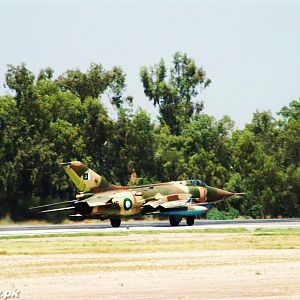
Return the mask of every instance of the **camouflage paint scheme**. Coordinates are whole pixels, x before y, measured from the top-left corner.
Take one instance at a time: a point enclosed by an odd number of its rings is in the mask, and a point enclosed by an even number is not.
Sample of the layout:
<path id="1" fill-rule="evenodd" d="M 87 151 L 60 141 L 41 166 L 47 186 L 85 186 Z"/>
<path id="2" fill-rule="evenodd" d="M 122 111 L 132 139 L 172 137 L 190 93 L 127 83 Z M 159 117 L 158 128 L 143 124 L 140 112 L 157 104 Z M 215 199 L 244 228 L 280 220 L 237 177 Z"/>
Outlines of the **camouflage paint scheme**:
<path id="1" fill-rule="evenodd" d="M 64 169 L 79 191 L 75 200 L 37 207 L 35 208 L 47 207 L 71 202 L 71 206 L 62 208 L 52 209 L 41 211 L 43 213 L 64 210 L 74 210 L 76 214 L 83 218 L 87 218 L 110 219 L 111 223 L 113 227 L 119 227 L 121 222 L 121 217 L 131 217 L 150 214 L 161 216 L 168 216 L 172 226 L 178 226 L 183 216 L 186 220 L 188 225 L 193 225 L 195 217 L 206 213 L 211 203 L 222 201 L 228 197 L 237 194 L 209 186 L 200 180 L 194 180 L 176 181 L 142 186 L 128 187 L 114 185 L 79 161 L 71 161 L 73 162 L 61 163 Z"/>

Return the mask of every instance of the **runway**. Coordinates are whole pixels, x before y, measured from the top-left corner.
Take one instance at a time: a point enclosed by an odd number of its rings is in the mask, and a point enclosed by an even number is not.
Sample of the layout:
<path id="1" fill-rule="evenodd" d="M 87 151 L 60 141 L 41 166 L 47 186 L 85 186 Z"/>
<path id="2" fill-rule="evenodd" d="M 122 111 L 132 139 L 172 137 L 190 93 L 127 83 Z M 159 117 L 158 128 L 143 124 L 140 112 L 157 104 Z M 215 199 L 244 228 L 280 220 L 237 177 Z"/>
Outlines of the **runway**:
<path id="1" fill-rule="evenodd" d="M 119 232 L 131 230 L 132 231 L 147 231 L 152 230 L 156 231 L 169 230 L 182 230 L 205 229 L 232 228 L 245 228 L 249 229 L 262 228 L 300 228 L 300 218 L 292 218 L 290 219 L 280 219 L 246 220 L 220 220 L 216 221 L 210 220 L 196 220 L 194 226 L 187 226 L 183 220 L 179 226 L 175 227 L 171 227 L 168 221 L 157 221 L 153 222 L 145 221 L 122 221 L 120 228 L 112 228 L 109 222 L 68 224 L 56 225 L 34 225 L 30 226 L 26 225 L 22 226 L 0 226 L 0 237 L 23 235 L 36 235 L 59 234 L 82 233 L 105 232 Z"/>

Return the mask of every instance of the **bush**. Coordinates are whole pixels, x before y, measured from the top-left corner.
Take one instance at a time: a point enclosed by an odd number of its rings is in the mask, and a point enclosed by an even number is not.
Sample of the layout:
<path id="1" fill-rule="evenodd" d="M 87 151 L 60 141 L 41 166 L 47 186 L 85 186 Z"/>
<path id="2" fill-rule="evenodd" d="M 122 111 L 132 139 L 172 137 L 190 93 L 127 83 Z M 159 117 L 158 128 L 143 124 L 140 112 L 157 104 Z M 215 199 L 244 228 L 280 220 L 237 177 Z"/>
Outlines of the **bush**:
<path id="1" fill-rule="evenodd" d="M 248 209 L 247 213 L 250 217 L 254 218 L 261 217 L 262 215 L 261 210 L 262 212 L 262 206 L 260 204 L 256 204 L 254 205 Z"/>
<path id="2" fill-rule="evenodd" d="M 235 208 L 230 207 L 228 211 L 220 211 L 216 208 L 211 209 L 207 214 L 207 219 L 212 220 L 228 220 L 237 218 L 239 215 L 239 214 L 238 210 L 234 209 Z"/>

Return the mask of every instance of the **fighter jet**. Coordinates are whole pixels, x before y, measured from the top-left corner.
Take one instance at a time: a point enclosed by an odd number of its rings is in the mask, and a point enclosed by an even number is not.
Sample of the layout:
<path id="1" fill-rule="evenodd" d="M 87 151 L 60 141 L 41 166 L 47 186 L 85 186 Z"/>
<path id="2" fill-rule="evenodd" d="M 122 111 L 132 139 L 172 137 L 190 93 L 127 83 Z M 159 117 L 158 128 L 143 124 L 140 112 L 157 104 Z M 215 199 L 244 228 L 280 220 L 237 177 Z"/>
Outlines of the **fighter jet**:
<path id="1" fill-rule="evenodd" d="M 212 204 L 222 201 L 234 195 L 240 195 L 243 193 L 235 193 L 209 186 L 202 181 L 195 179 L 180 181 L 175 181 L 153 184 L 129 187 L 115 185 L 107 181 L 104 176 L 98 174 L 79 161 L 73 161 L 61 164 L 65 171 L 79 191 L 74 200 L 39 206 L 31 208 L 34 212 L 38 209 L 44 209 L 38 213 L 47 213 L 68 210 L 73 211 L 73 216 L 79 217 L 83 219 L 109 219 L 111 223 L 112 227 L 119 227 L 121 223 L 121 218 L 132 218 L 145 215 L 168 216 L 171 226 L 178 226 L 184 217 L 188 226 L 193 225 L 196 217 L 206 213 Z M 48 209 L 53 206 L 62 205 L 67 203 L 67 207 Z"/>

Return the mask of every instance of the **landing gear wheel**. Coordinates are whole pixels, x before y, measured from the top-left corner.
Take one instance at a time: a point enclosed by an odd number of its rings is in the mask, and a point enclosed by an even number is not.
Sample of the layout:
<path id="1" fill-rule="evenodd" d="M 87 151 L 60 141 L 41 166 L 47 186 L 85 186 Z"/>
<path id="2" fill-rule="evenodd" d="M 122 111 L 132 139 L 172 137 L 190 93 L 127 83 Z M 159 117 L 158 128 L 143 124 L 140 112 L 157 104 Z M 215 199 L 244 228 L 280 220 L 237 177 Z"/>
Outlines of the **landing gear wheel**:
<path id="1" fill-rule="evenodd" d="M 186 218 L 186 222 L 188 226 L 190 226 L 194 225 L 194 223 L 195 217 L 193 216 L 189 216 Z"/>
<path id="2" fill-rule="evenodd" d="M 171 216 L 169 217 L 170 225 L 173 226 L 178 226 L 180 223 L 182 219 L 181 217 Z"/>
<path id="3" fill-rule="evenodd" d="M 112 228 L 113 227 L 120 227 L 121 221 L 121 219 L 119 218 L 111 218 L 110 220 Z"/>

